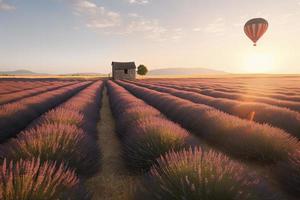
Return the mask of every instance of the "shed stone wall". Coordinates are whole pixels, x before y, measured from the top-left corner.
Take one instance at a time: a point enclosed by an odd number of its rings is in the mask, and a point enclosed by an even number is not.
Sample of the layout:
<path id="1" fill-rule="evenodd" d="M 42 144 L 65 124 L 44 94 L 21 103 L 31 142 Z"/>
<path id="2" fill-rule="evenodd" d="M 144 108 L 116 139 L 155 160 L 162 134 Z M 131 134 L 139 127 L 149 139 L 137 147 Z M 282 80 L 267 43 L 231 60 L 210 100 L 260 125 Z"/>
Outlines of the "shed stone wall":
<path id="1" fill-rule="evenodd" d="M 113 78 L 114 80 L 121 79 L 125 79 L 132 80 L 136 79 L 136 70 L 134 69 L 128 69 L 117 70 L 113 69 Z M 127 75 L 125 72 L 127 70 Z"/>

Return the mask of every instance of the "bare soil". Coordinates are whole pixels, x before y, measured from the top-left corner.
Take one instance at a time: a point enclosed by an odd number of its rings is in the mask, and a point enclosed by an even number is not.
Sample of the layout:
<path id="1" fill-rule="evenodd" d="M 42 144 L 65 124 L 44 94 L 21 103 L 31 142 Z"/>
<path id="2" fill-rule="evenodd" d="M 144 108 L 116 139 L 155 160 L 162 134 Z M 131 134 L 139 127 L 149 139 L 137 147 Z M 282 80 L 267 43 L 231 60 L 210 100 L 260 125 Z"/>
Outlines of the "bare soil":
<path id="1" fill-rule="evenodd" d="M 121 200 L 133 199 L 133 194 L 138 183 L 139 178 L 128 174 L 130 173 L 126 169 L 121 156 L 121 145 L 119 140 L 115 131 L 115 123 L 110 107 L 108 97 L 106 93 L 106 89 L 105 87 L 102 101 L 102 105 L 100 113 L 101 117 L 98 126 L 98 130 L 99 136 L 98 143 L 101 150 L 102 159 L 101 160 L 101 169 L 98 174 L 87 181 L 87 185 L 88 189 L 93 195 L 94 200 Z"/>

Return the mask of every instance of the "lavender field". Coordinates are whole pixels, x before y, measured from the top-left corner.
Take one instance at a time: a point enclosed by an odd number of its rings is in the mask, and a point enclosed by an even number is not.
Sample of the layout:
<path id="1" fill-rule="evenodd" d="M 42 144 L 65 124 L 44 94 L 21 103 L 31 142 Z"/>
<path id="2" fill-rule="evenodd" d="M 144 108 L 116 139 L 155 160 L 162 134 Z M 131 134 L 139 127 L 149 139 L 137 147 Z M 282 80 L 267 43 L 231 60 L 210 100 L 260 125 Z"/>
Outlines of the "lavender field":
<path id="1" fill-rule="evenodd" d="M 0 79 L 0 199 L 9 200 L 52 200 L 67 199 L 86 200 L 91 199 L 180 200 L 296 200 L 300 198 L 300 76 L 252 76 L 233 76 L 198 78 L 161 78 L 129 80 L 85 79 L 49 79 L 45 78 L 33 79 Z"/>

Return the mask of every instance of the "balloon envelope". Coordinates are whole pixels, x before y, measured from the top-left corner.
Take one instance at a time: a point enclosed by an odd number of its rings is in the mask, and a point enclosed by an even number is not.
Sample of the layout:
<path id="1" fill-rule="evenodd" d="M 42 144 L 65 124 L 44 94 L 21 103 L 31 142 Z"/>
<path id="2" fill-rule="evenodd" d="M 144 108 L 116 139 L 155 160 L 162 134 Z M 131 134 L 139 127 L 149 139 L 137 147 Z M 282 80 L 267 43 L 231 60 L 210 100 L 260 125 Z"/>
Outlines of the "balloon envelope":
<path id="1" fill-rule="evenodd" d="M 261 18 L 255 18 L 250 20 L 245 24 L 244 29 L 245 34 L 253 41 L 254 45 L 255 46 L 256 46 L 256 42 L 262 37 L 267 30 L 268 28 L 268 23 L 265 19 Z"/>

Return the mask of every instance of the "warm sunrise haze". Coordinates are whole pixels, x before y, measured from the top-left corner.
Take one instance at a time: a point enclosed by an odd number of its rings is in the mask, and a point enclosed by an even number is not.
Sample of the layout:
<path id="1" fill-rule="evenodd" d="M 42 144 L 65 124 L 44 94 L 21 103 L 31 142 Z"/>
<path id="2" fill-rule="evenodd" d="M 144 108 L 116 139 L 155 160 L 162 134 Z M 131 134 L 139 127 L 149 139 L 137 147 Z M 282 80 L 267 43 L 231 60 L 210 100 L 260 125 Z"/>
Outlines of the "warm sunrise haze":
<path id="1" fill-rule="evenodd" d="M 283 73 L 287 74 L 300 73 L 300 26 L 298 25 L 300 17 L 300 0 L 292 0 L 277 1 L 271 0 L 255 0 L 249 1 L 227 0 L 210 1 L 198 0 L 48 0 L 41 1 L 33 0 L 0 0 L 0 71 L 24 69 L 45 73 L 59 73 L 92 72 L 109 73 L 111 60 L 134 61 L 145 64 L 153 69 L 172 67 L 188 68 L 199 67 L 224 71 L 232 73 Z M 259 41 L 257 47 L 253 47 L 251 42 L 244 32 L 244 25 L 250 18 L 262 17 L 269 21 L 269 29 Z"/>
<path id="2" fill-rule="evenodd" d="M 0 0 L 0 199 L 9 200 L 300 200 L 300 0 L 95 0 Z"/>

